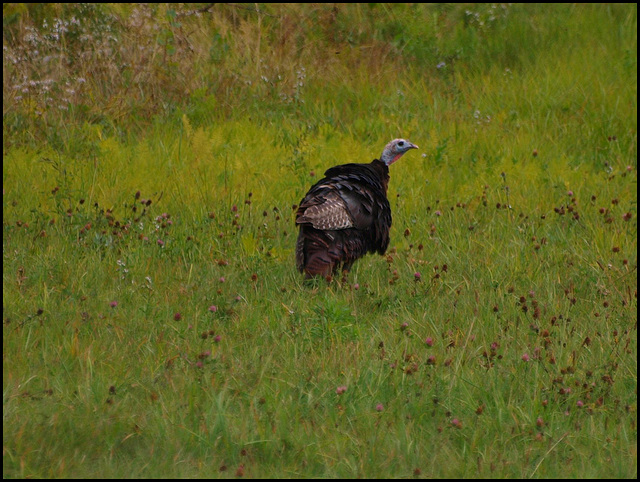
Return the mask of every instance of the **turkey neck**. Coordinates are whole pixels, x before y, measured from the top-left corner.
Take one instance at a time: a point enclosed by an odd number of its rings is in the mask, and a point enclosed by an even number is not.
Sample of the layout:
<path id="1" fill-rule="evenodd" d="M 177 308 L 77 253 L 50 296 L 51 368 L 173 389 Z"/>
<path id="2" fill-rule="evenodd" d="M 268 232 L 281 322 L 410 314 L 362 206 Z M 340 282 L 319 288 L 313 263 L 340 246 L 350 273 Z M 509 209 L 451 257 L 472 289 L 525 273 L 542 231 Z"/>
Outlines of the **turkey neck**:
<path id="1" fill-rule="evenodd" d="M 383 162 L 378 159 L 374 159 L 370 164 L 370 165 L 374 171 L 379 177 L 381 179 L 385 194 L 387 193 L 389 180 L 390 179 L 389 172 L 389 167 Z"/>

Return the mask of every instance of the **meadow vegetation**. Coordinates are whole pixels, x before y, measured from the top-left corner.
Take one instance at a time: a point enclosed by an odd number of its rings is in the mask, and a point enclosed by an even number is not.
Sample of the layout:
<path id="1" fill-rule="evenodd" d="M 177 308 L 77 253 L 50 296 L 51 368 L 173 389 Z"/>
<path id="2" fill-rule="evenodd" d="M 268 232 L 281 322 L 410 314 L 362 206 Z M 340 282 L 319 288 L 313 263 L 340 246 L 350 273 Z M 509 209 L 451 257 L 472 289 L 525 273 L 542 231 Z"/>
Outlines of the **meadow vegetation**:
<path id="1" fill-rule="evenodd" d="M 3 477 L 326 477 L 637 478 L 637 4 L 3 4 Z M 369 162 L 396 136 L 420 145 L 392 167 L 389 195 L 394 217 L 389 252 L 360 259 L 345 281 L 305 283 L 294 264 L 295 205 L 327 168 L 342 162 Z"/>

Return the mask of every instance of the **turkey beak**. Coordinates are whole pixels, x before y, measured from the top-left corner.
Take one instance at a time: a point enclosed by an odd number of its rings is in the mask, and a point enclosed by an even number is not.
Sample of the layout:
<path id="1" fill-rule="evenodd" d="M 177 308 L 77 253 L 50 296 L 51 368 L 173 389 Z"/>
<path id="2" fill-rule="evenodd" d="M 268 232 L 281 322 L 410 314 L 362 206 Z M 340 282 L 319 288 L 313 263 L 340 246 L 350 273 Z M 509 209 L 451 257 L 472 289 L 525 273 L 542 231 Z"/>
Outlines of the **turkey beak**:
<path id="1" fill-rule="evenodd" d="M 417 145 L 413 144 L 410 145 L 410 149 L 412 148 L 416 149 L 420 149 L 419 148 Z"/>

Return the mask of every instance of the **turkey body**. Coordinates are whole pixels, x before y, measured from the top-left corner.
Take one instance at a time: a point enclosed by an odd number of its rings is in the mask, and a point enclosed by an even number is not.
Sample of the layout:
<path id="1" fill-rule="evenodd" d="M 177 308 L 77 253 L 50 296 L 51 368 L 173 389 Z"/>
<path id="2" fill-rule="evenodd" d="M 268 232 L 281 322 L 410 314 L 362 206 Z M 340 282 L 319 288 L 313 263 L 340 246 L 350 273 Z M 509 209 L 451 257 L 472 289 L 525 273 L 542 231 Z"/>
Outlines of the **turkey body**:
<path id="1" fill-rule="evenodd" d="M 387 197 L 387 190 L 389 179 L 389 167 L 376 158 L 373 162 L 366 164 L 347 164 L 334 167 L 325 172 L 325 177 L 312 186 L 299 205 L 296 216 L 296 222 L 299 226 L 299 234 L 296 247 L 296 263 L 299 271 L 305 273 L 307 277 L 333 275 L 341 268 L 348 271 L 356 260 L 368 253 L 385 254 L 390 241 L 389 233 L 392 221 L 391 209 Z"/>

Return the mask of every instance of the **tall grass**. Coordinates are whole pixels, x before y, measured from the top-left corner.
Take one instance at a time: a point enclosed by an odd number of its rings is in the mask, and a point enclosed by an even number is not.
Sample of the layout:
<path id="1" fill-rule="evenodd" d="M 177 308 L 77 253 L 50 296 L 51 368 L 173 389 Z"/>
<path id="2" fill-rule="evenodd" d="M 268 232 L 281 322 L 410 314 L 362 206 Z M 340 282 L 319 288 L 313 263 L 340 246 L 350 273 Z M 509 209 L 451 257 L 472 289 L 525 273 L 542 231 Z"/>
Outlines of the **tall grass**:
<path id="1" fill-rule="evenodd" d="M 4 4 L 3 9 L 3 476 L 21 477 L 637 477 L 637 7 L 633 5 L 272 5 Z M 345 282 L 305 284 L 293 266 L 295 204 L 328 167 L 343 162 L 367 162 L 397 135 L 421 145 L 392 167 L 389 195 L 394 216 L 389 253 L 360 259 Z"/>

